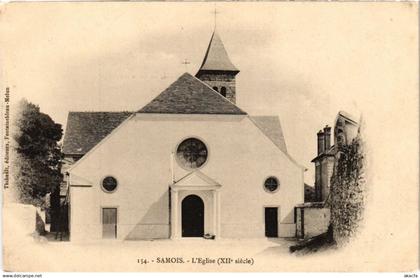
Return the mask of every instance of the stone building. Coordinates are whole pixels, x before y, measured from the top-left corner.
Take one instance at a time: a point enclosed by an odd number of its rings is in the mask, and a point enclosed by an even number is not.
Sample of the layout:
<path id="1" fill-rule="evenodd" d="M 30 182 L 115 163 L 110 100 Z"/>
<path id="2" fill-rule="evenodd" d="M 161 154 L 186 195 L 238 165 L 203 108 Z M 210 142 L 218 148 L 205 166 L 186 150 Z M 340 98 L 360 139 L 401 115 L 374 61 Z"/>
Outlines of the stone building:
<path id="1" fill-rule="evenodd" d="M 334 144 L 331 146 L 331 127 L 326 126 L 317 133 L 317 156 L 311 161 L 315 163 L 315 199 L 311 202 L 307 202 L 297 205 L 295 209 L 296 221 L 296 237 L 299 239 L 305 239 L 313 237 L 326 232 L 330 223 L 330 210 L 326 202 L 329 197 L 331 185 L 331 177 L 333 176 L 335 167 L 336 167 L 340 152 L 339 151 L 341 146 L 349 144 L 358 134 L 359 125 L 352 115 L 340 110 L 334 122 Z"/>
<path id="2" fill-rule="evenodd" d="M 331 127 L 325 126 L 323 130 L 320 130 L 317 134 L 317 156 L 312 161 L 315 165 L 315 197 L 316 201 L 321 202 L 325 201 L 329 194 L 331 176 L 333 175 L 334 165 L 337 153 L 337 149 L 340 145 L 349 143 L 357 136 L 358 124 L 354 117 L 344 111 L 340 111 L 337 116 L 334 123 L 334 145 L 331 145 Z"/>
<path id="3" fill-rule="evenodd" d="M 134 112 L 70 112 L 65 133 L 63 151 L 68 162 L 66 172 L 69 196 L 70 241 L 96 240 L 104 238 L 123 239 L 156 239 L 190 237 L 241 238 L 294 237 L 296 228 L 294 207 L 304 201 L 304 187 L 303 176 L 305 168 L 297 163 L 288 152 L 278 116 L 251 116 L 236 105 L 235 76 L 240 72 L 232 63 L 218 34 L 214 32 L 209 43 L 202 65 L 195 76 L 188 73 L 182 75 L 149 103 Z"/>
<path id="4" fill-rule="evenodd" d="M 320 130 L 317 134 L 317 155 L 312 161 L 315 165 L 315 200 L 319 202 L 325 201 L 329 193 L 330 181 L 333 171 L 335 151 L 335 147 L 331 145 L 331 127 L 325 126 L 323 130 Z"/>

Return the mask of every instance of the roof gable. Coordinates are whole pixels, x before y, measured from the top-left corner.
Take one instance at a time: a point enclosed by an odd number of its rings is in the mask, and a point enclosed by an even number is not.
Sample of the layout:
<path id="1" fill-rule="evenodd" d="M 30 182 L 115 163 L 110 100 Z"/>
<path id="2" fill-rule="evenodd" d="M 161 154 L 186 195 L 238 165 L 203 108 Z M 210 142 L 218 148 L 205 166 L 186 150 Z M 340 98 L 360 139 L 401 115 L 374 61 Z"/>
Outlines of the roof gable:
<path id="1" fill-rule="evenodd" d="M 132 112 L 69 112 L 68 116 L 66 129 L 63 142 L 63 154 L 69 154 L 84 155 L 111 132 L 113 130 L 132 114 Z"/>
<path id="2" fill-rule="evenodd" d="M 160 94 L 144 107 L 137 112 L 140 113 L 155 113 L 178 114 L 236 114 L 240 115 L 247 114 L 227 99 L 215 91 L 205 83 L 188 73 L 185 73 Z"/>
<path id="3" fill-rule="evenodd" d="M 278 116 L 250 116 L 250 117 L 260 130 L 279 148 L 285 153 L 287 153 L 287 149 L 282 129 L 279 118 Z"/>
<path id="4" fill-rule="evenodd" d="M 172 185 L 171 184 L 171 188 L 192 188 L 190 187 L 207 188 L 211 187 L 218 188 L 222 186 L 217 182 L 200 171 L 199 170 L 195 170 L 195 171 L 189 173 L 177 181 Z"/>
<path id="5" fill-rule="evenodd" d="M 204 70 L 227 71 L 231 71 L 240 72 L 232 63 L 226 51 L 223 43 L 218 34 L 214 31 L 211 38 L 204 58 L 201 66 L 199 70 Z"/>

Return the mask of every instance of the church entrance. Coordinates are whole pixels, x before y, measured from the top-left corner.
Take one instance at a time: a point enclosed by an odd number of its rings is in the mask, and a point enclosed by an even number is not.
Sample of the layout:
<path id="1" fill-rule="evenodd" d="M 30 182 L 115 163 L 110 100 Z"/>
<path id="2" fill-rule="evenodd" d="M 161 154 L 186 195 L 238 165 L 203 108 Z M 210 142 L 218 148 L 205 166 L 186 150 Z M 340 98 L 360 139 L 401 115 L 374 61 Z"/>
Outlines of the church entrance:
<path id="1" fill-rule="evenodd" d="M 183 199 L 182 204 L 182 237 L 203 237 L 204 233 L 204 202 L 199 196 L 195 195 L 189 195 Z"/>

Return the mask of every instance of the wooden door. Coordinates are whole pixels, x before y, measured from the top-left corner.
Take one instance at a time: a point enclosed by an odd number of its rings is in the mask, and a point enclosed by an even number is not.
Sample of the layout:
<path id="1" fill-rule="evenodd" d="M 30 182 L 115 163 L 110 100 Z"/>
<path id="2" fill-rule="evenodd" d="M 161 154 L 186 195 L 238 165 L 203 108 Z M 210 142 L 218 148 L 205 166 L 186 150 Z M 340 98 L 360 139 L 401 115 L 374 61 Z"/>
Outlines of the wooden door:
<path id="1" fill-rule="evenodd" d="M 199 196 L 195 195 L 189 195 L 183 199 L 182 204 L 182 237 L 203 237 L 204 233 L 204 204 L 202 200 Z"/>
<path id="2" fill-rule="evenodd" d="M 266 237 L 278 237 L 278 208 L 276 207 L 266 207 L 265 210 L 265 233 Z"/>
<path id="3" fill-rule="evenodd" d="M 103 234 L 103 238 L 117 238 L 117 208 L 103 208 L 102 210 L 102 214 Z"/>

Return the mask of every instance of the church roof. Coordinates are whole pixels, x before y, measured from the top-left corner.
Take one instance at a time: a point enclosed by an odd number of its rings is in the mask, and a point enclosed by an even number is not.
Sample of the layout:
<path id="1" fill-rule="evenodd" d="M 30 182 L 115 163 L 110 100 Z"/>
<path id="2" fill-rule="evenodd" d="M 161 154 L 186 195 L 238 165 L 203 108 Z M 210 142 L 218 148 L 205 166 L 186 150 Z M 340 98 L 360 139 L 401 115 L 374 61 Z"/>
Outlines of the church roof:
<path id="1" fill-rule="evenodd" d="M 68 116 L 66 129 L 63 142 L 63 154 L 78 154 L 82 155 L 86 153 L 98 143 L 125 120 L 133 112 L 69 112 Z"/>
<path id="2" fill-rule="evenodd" d="M 202 81 L 188 73 L 183 73 L 179 78 L 160 94 L 149 103 L 138 111 L 138 113 L 154 113 L 177 114 L 234 114 L 243 115 L 247 113 L 243 111 L 234 104 L 224 97 L 222 96 Z"/>
<path id="3" fill-rule="evenodd" d="M 110 133 L 114 129 L 122 123 L 133 112 L 69 112 L 63 146 L 63 153 L 67 154 L 82 155 L 86 153 Z M 249 116 L 252 120 L 263 133 L 278 147 L 287 154 L 287 150 L 280 122 L 278 116 Z"/>
<path id="4" fill-rule="evenodd" d="M 250 117 L 260 130 L 279 148 L 285 153 L 287 153 L 287 149 L 279 118 L 278 116 L 250 116 Z"/>
<path id="5" fill-rule="evenodd" d="M 83 155 L 86 153 L 97 144 L 126 119 L 133 112 L 69 112 L 63 146 L 63 153 L 75 155 Z M 263 133 L 278 147 L 284 152 L 287 153 L 285 141 L 279 119 L 277 116 L 249 116 L 252 120 Z"/>
<path id="6" fill-rule="evenodd" d="M 209 43 L 204 59 L 200 68 L 200 70 L 231 71 L 240 72 L 232 63 L 226 51 L 222 41 L 216 31 L 214 31 Z"/>

